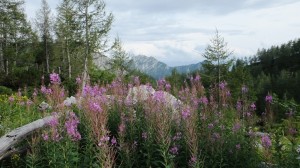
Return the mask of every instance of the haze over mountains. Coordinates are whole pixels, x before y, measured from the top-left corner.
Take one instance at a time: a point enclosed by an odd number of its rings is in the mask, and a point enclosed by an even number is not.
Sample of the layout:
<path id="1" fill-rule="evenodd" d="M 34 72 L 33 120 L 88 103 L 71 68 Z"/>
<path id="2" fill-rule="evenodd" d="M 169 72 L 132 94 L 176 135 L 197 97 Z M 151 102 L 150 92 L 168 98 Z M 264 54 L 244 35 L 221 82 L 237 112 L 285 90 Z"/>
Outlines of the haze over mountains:
<path id="1" fill-rule="evenodd" d="M 176 69 L 178 73 L 187 73 L 192 72 L 201 68 L 202 67 L 202 63 L 200 62 L 193 64 L 188 65 L 171 67 L 164 63 L 160 61 L 159 61 L 153 57 L 149 57 L 144 55 L 139 55 L 135 56 L 132 56 L 133 65 L 133 68 L 138 70 L 156 79 L 160 79 L 165 77 L 169 75 L 171 75 L 173 69 Z M 101 69 L 107 69 L 108 62 L 110 58 L 101 56 L 103 57 L 97 57 L 94 61 L 95 64 Z"/>

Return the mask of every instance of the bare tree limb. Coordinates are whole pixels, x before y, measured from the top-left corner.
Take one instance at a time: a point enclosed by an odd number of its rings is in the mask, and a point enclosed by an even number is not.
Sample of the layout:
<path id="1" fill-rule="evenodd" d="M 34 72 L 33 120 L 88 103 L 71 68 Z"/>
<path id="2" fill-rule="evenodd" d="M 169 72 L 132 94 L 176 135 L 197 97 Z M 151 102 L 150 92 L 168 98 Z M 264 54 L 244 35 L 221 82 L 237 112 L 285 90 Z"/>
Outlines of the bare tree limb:
<path id="1" fill-rule="evenodd" d="M 0 140 L 0 160 L 2 160 L 6 155 L 6 153 L 9 153 L 12 149 L 14 145 L 15 145 L 23 139 L 34 131 L 43 127 L 51 120 L 52 120 L 54 116 L 47 116 L 47 117 L 40 119 L 28 124 L 21 127 L 17 128 L 1 137 Z"/>

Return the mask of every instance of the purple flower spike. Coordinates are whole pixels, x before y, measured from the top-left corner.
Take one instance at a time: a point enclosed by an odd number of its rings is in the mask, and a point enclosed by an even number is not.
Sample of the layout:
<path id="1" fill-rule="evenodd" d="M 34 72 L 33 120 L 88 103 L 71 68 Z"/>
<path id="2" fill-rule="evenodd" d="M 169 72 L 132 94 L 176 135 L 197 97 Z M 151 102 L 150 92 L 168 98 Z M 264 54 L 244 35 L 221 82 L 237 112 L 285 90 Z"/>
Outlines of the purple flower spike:
<path id="1" fill-rule="evenodd" d="M 61 80 L 60 79 L 59 74 L 53 73 L 51 74 L 50 75 L 50 82 L 53 84 L 60 84 Z"/>
<path id="2" fill-rule="evenodd" d="M 263 135 L 261 139 L 262 146 L 265 148 L 269 148 L 273 145 L 272 144 L 270 137 L 267 135 Z"/>
<path id="3" fill-rule="evenodd" d="M 170 150 L 170 153 L 174 155 L 177 155 L 179 150 L 177 146 L 173 146 Z"/>
<path id="4" fill-rule="evenodd" d="M 271 94 L 270 96 L 269 94 L 265 97 L 265 101 L 269 103 L 272 103 L 273 98 Z"/>

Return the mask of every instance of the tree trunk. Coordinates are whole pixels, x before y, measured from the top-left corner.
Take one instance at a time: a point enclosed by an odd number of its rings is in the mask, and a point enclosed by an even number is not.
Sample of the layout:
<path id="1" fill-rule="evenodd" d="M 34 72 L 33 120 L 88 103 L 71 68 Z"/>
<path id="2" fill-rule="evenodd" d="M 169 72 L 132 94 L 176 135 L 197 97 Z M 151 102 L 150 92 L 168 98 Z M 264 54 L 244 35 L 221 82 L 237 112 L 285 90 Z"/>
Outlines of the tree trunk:
<path id="1" fill-rule="evenodd" d="M 48 44 L 47 37 L 44 38 L 46 38 L 45 41 L 45 47 L 46 61 L 46 68 L 48 75 L 50 73 L 49 62 L 49 57 Z"/>
<path id="2" fill-rule="evenodd" d="M 85 54 L 84 67 L 83 78 L 82 87 L 82 91 L 83 91 L 85 86 L 87 82 L 87 78 L 88 68 L 87 63 L 88 65 L 89 49 L 89 36 L 88 19 L 88 3 L 86 3 L 85 10 L 85 35 L 86 41 Z"/>
<path id="3" fill-rule="evenodd" d="M 4 72 L 5 71 L 4 64 L 3 49 L 2 37 L 1 36 L 0 49 L 0 72 Z"/>
<path id="4" fill-rule="evenodd" d="M 69 43 L 67 38 L 66 43 L 66 51 L 67 49 L 66 53 L 67 52 L 68 66 L 68 76 L 70 80 L 72 76 L 70 75 L 72 74 L 71 61 L 69 49 Z"/>
<path id="5" fill-rule="evenodd" d="M 15 129 L 9 133 L 5 135 L 0 138 L 0 160 L 2 160 L 6 155 L 7 157 L 7 153 L 11 153 L 9 152 L 14 149 L 12 148 L 19 142 L 34 131 L 43 127 L 46 126 L 47 123 L 52 120 L 54 116 L 49 116 L 44 118 L 43 118 L 23 126 Z"/>

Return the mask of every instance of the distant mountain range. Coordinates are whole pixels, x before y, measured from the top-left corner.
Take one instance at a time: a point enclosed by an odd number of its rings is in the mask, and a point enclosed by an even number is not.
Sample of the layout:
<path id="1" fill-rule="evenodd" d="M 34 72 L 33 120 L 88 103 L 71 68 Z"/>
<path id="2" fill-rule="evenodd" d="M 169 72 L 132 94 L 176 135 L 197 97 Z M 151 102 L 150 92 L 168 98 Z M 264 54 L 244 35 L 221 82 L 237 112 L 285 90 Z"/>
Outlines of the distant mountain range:
<path id="1" fill-rule="evenodd" d="M 187 73 L 192 72 L 201 68 L 202 67 L 202 63 L 201 62 L 194 64 L 179 66 L 171 67 L 164 63 L 159 61 L 153 57 L 149 57 L 144 55 L 139 55 L 135 56 L 132 56 L 133 63 L 132 67 L 136 69 L 156 79 L 161 79 L 169 75 L 171 75 L 173 69 L 175 69 L 180 73 Z M 110 58 L 103 56 L 99 56 L 95 57 L 94 62 L 98 68 L 102 69 L 106 69 L 110 67 L 108 67 L 108 63 Z"/>
<path id="2" fill-rule="evenodd" d="M 156 79 L 160 79 L 165 77 L 169 75 L 171 75 L 173 69 L 175 69 L 180 73 L 187 73 L 192 72 L 201 68 L 202 67 L 202 63 L 201 62 L 194 64 L 179 66 L 171 67 L 164 63 L 159 61 L 153 57 L 150 57 L 142 55 L 132 56 L 133 64 L 134 68 L 135 68 L 140 71 L 149 75 Z"/>

